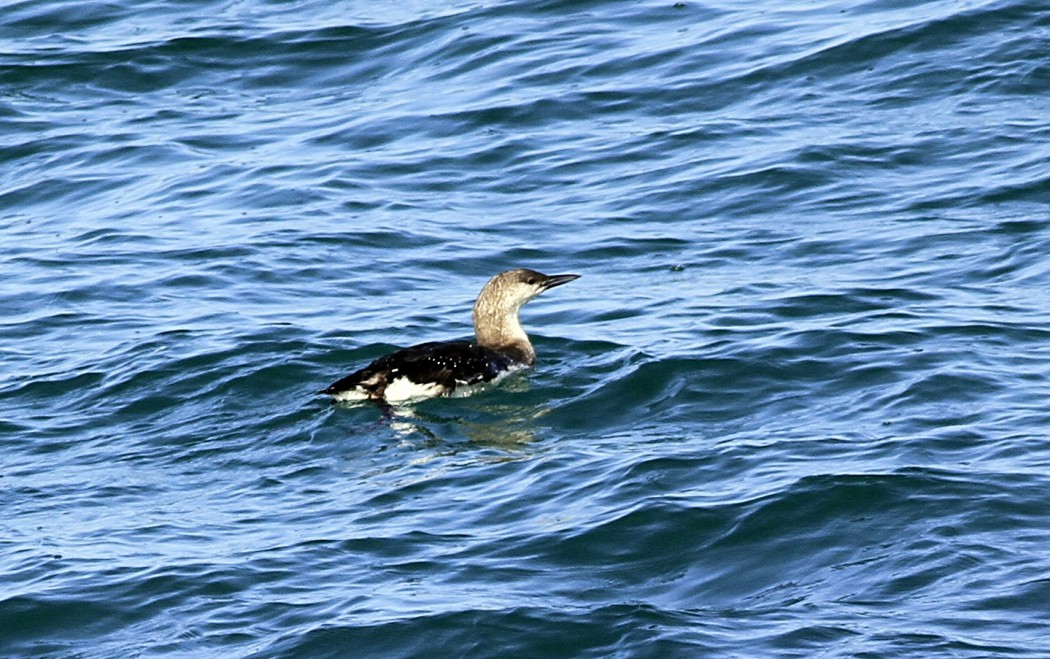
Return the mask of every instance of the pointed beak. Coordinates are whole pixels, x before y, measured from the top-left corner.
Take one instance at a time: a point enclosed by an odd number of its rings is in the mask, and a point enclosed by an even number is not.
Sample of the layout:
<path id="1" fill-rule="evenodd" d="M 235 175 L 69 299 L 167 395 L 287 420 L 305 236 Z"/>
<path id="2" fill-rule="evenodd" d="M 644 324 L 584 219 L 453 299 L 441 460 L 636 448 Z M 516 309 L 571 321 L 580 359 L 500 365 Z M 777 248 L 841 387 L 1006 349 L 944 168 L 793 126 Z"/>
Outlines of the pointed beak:
<path id="1" fill-rule="evenodd" d="M 579 278 L 581 275 L 571 274 L 562 274 L 558 275 L 552 275 L 548 277 L 543 286 L 544 290 L 546 290 L 569 282 Z"/>

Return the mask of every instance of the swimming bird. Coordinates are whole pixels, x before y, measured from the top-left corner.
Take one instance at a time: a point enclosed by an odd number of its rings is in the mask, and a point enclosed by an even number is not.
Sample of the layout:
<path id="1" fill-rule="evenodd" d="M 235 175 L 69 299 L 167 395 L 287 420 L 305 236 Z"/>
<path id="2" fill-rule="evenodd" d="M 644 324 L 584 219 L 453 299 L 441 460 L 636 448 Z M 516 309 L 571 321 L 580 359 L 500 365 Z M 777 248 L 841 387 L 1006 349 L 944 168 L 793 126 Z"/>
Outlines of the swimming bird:
<path id="1" fill-rule="evenodd" d="M 540 293 L 579 278 L 576 274 L 546 275 L 530 269 L 513 269 L 497 274 L 483 287 L 473 307 L 473 320 L 476 342 L 462 341 L 428 342 L 395 351 L 377 359 L 367 366 L 339 380 L 320 392 L 332 396 L 336 401 L 371 400 L 383 403 L 450 395 L 471 386 L 497 381 L 510 372 L 531 366 L 535 363 L 535 351 L 519 320 L 519 308 Z"/>

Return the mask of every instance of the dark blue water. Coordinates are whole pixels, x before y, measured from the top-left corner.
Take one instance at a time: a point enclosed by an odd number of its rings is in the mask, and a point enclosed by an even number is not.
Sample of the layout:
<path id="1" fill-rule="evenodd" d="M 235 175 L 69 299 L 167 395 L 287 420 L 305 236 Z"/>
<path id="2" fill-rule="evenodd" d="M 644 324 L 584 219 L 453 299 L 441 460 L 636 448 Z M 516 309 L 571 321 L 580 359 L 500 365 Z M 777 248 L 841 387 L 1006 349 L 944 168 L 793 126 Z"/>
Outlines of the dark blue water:
<path id="1" fill-rule="evenodd" d="M 1050 10 L 1040 2 L 807 3 L 539 2 L 23 1 L 2 4 L 0 49 L 0 655 L 62 657 L 164 656 L 1045 657 L 1050 651 L 1050 133 Z M 335 406 L 314 392 L 395 346 L 470 335 L 470 304 L 490 275 L 517 266 L 584 275 L 534 301 L 522 315 L 540 357 L 535 370 L 475 397 L 424 401 L 387 420 L 374 406 Z"/>

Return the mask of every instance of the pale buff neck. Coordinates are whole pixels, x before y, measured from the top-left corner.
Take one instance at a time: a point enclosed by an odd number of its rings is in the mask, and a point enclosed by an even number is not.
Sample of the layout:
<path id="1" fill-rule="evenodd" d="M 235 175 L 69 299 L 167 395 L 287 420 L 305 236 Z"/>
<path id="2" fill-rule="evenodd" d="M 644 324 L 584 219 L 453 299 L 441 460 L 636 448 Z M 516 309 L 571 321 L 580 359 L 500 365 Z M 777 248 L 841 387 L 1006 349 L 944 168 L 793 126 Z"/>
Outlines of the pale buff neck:
<path id="1" fill-rule="evenodd" d="M 474 305 L 473 316 L 476 338 L 479 345 L 511 355 L 515 359 L 529 365 L 535 363 L 535 352 L 520 323 L 518 314 L 521 303 L 509 304 L 496 292 L 483 291 Z"/>

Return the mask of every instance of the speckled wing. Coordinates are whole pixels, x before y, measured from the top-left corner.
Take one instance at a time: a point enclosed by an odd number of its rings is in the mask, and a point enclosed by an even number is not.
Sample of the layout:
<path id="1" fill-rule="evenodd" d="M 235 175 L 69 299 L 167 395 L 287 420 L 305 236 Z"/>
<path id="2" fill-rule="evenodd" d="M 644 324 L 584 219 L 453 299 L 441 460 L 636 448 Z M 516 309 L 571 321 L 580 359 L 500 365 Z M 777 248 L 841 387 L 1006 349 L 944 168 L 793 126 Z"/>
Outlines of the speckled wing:
<path id="1" fill-rule="evenodd" d="M 383 399 L 388 386 L 403 379 L 420 386 L 435 388 L 438 395 L 448 395 L 458 387 L 477 384 L 489 381 L 511 366 L 513 361 L 510 357 L 496 351 L 465 341 L 453 342 L 429 342 L 396 351 L 377 359 L 366 367 L 336 382 L 321 392 L 333 396 L 353 389 L 370 398 Z"/>

